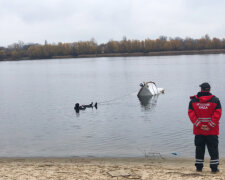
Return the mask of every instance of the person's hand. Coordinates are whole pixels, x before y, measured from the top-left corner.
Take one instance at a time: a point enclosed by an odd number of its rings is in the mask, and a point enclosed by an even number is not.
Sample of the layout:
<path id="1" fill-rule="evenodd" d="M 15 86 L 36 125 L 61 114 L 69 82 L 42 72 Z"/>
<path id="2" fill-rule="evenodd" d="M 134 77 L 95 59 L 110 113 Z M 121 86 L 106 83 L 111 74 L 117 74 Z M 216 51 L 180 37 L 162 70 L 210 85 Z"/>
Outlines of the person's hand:
<path id="1" fill-rule="evenodd" d="M 202 124 L 201 129 L 205 131 L 209 131 L 210 129 L 207 125 L 203 125 Z"/>

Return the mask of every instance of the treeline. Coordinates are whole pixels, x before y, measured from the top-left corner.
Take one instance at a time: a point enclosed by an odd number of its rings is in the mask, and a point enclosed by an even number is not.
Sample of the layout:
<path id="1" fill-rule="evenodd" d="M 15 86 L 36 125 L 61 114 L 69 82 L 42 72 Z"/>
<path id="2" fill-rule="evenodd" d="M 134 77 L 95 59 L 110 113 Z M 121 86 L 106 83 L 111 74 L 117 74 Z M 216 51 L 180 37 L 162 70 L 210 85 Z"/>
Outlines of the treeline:
<path id="1" fill-rule="evenodd" d="M 225 39 L 211 38 L 207 35 L 199 39 L 195 39 L 189 38 L 183 39 L 178 37 L 176 38 L 169 38 L 162 36 L 154 40 L 150 39 L 140 40 L 128 40 L 125 36 L 121 41 L 117 41 L 111 40 L 104 44 L 97 44 L 93 39 L 89 41 L 82 41 L 78 42 L 68 43 L 48 44 L 46 40 L 45 45 L 35 44 L 25 44 L 21 41 L 18 42 L 11 45 L 6 48 L 4 47 L 0 47 L 0 60 L 8 60 L 31 59 L 46 59 L 58 57 L 77 57 L 81 55 L 95 55 L 99 54 L 104 55 L 116 53 L 147 53 L 151 52 L 172 51 L 187 51 L 194 50 L 221 49 L 225 49 Z"/>

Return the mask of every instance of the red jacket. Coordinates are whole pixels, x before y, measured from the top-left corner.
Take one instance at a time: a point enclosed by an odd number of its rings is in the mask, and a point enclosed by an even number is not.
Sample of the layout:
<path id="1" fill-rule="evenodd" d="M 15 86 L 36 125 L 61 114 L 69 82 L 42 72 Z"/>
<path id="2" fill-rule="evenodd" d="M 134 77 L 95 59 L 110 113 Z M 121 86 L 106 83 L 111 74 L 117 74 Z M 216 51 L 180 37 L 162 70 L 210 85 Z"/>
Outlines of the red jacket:
<path id="1" fill-rule="evenodd" d="M 191 100 L 189 104 L 188 114 L 190 119 L 193 124 L 193 133 L 196 135 L 219 135 L 219 122 L 222 112 L 221 105 L 219 99 L 215 96 L 208 92 L 200 92 L 196 95 L 191 97 L 190 96 Z M 206 125 L 210 128 L 207 132 L 201 129 L 202 125 Z"/>

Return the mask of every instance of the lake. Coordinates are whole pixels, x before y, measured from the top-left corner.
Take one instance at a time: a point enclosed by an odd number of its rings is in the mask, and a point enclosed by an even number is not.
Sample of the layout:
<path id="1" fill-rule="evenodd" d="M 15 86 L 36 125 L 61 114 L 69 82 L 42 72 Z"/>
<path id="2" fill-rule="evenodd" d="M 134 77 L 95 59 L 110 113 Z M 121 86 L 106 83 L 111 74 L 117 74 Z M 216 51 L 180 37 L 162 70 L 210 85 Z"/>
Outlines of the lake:
<path id="1" fill-rule="evenodd" d="M 159 153 L 163 156 L 173 156 L 172 153 L 176 153 L 180 157 L 194 157 L 194 137 L 192 133 L 192 125 L 188 117 L 187 113 L 190 96 L 196 94 L 199 90 L 199 84 L 206 81 L 210 83 L 212 88 L 212 93 L 219 97 L 223 108 L 225 97 L 225 85 L 224 81 L 225 73 L 225 54 L 215 55 L 188 55 L 144 57 L 116 57 L 94 58 L 62 59 L 2 62 L 0 64 L 0 157 L 67 157 L 78 156 L 87 157 L 91 156 L 98 157 L 142 157 L 146 154 Z M 165 93 L 142 102 L 136 97 L 140 88 L 139 84 L 144 81 L 153 81 L 160 87 L 165 88 Z M 225 131 L 224 114 L 220 122 L 220 136 L 219 140 L 220 156 L 225 158 Z M 83 104 L 88 104 L 98 102 L 98 109 L 90 108 L 77 114 L 73 109 L 76 102 Z"/>

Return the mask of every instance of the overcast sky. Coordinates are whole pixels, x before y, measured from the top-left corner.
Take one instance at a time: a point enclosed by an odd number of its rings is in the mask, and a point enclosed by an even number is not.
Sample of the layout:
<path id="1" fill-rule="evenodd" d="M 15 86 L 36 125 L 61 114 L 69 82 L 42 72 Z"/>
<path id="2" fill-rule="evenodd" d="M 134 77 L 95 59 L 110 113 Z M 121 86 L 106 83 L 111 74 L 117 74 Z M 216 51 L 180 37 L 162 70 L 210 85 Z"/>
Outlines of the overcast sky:
<path id="1" fill-rule="evenodd" d="M 211 37 L 225 38 L 225 1 L 223 0 L 0 0 L 0 46 L 6 46 L 18 41 L 22 41 L 26 43 L 33 42 L 43 44 L 46 39 L 49 43 L 84 41 L 93 38 L 99 43 L 106 42 L 111 39 L 116 40 L 121 40 L 124 35 L 129 39 L 137 39 L 141 40 L 147 38 L 155 39 L 161 35 L 172 37 L 179 37 L 184 38 L 186 37 L 199 38 L 207 34 Z"/>

